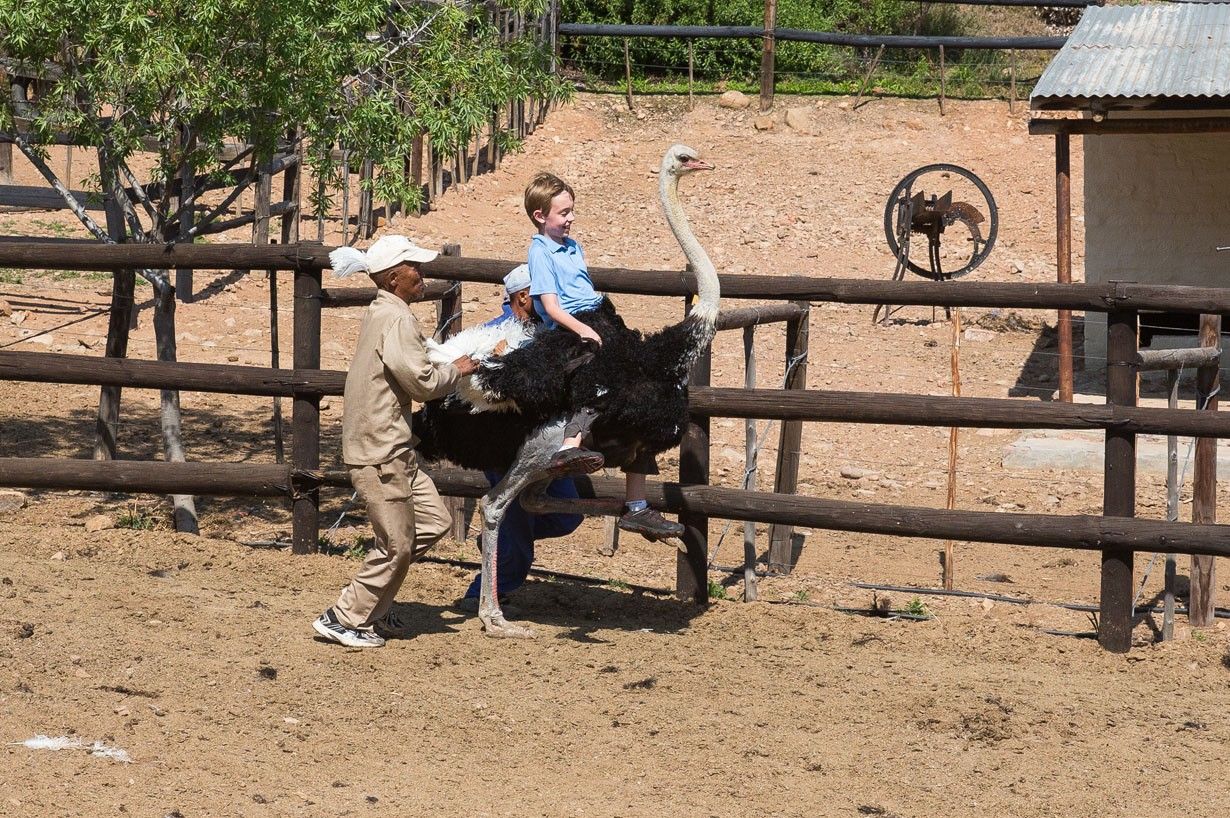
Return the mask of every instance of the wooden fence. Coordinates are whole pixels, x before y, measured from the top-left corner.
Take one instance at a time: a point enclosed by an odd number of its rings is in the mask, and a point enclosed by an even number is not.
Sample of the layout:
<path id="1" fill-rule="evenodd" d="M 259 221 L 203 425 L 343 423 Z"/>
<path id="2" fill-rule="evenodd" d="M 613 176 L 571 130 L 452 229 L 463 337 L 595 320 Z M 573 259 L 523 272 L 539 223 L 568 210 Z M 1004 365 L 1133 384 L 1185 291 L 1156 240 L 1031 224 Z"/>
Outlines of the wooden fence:
<path id="1" fill-rule="evenodd" d="M 688 40 L 688 61 L 689 101 L 692 93 L 694 62 L 691 42 L 696 39 L 754 39 L 762 42 L 759 96 L 761 111 L 768 111 L 773 103 L 776 73 L 776 42 L 787 41 L 878 50 L 862 82 L 861 97 L 886 48 L 937 50 L 939 63 L 939 105 L 943 115 L 946 92 L 946 51 L 952 49 L 1015 50 L 1059 50 L 1067 39 L 1063 36 L 970 36 L 859 34 L 846 32 L 824 32 L 778 27 L 775 0 L 765 0 L 763 25 L 662 25 L 594 23 L 559 23 L 557 29 L 558 37 L 577 37 L 623 38 L 628 106 L 633 107 L 631 60 L 628 45 L 629 38 L 675 38 Z M 1077 8 L 1100 4 L 1099 0 L 937 0 L 955 4 Z M 1014 56 L 1011 65 L 1011 102 L 1015 103 L 1016 65 Z"/>
<path id="2" fill-rule="evenodd" d="M 1139 310 L 1218 314 L 1230 312 L 1230 289 L 1124 283 L 1051 285 L 955 281 L 938 288 L 931 282 L 722 275 L 723 296 L 729 299 L 1086 310 L 1108 312 L 1107 404 L 1092 406 L 996 399 L 786 389 L 733 389 L 708 387 L 706 360 L 697 365 L 691 391 L 692 423 L 680 449 L 680 482 L 651 484 L 648 499 L 657 508 L 682 514 L 688 551 L 679 557 L 678 595 L 702 602 L 707 600 L 707 520 L 715 518 L 917 537 L 1098 550 L 1102 555 L 1099 640 L 1109 650 L 1125 652 L 1131 643 L 1135 551 L 1230 557 L 1230 526 L 1214 524 L 1212 502 L 1203 505 L 1199 524 L 1135 519 L 1135 437 L 1141 433 L 1190 435 L 1209 439 L 1230 437 L 1230 418 L 1217 412 L 1136 407 L 1136 371 L 1148 361 L 1136 347 Z M 324 290 L 320 283 L 329 248 L 304 244 L 283 246 L 137 245 L 100 246 L 0 243 L 0 267 L 108 270 L 181 267 L 291 270 L 295 277 L 294 369 L 115 360 L 41 353 L 0 352 L 0 377 L 11 380 L 105 384 L 293 397 L 292 460 L 290 466 L 0 458 L 0 485 L 210 494 L 247 493 L 291 498 L 294 518 L 294 551 L 303 553 L 316 547 L 319 487 L 348 485 L 344 475 L 323 473 L 319 467 L 319 403 L 322 396 L 341 394 L 345 373 L 319 370 L 320 311 L 326 304 L 363 304 L 372 291 Z M 1104 429 L 1105 435 L 1104 516 L 1008 514 L 858 503 L 708 486 L 708 418 L 714 417 L 998 428 Z M 597 268 L 591 271 L 596 286 L 609 292 L 685 296 L 693 292 L 692 279 L 682 272 Z M 498 283 L 513 262 L 443 256 L 426 266 L 433 297 L 445 297 L 458 281 Z M 488 486 L 479 474 L 443 469 L 432 472 L 443 494 L 481 496 Z M 614 481 L 596 478 L 583 481 L 588 495 L 611 505 L 621 496 Z M 1207 583 L 1193 583 L 1191 609 L 1212 611 L 1212 562 Z M 744 325 L 753 311 L 733 311 L 725 320 L 729 326 Z M 1201 388 L 1216 390 L 1215 373 L 1202 375 Z M 791 346 L 799 348 L 807 336 L 799 323 Z M 1197 490 L 1213 498 L 1215 474 Z"/>

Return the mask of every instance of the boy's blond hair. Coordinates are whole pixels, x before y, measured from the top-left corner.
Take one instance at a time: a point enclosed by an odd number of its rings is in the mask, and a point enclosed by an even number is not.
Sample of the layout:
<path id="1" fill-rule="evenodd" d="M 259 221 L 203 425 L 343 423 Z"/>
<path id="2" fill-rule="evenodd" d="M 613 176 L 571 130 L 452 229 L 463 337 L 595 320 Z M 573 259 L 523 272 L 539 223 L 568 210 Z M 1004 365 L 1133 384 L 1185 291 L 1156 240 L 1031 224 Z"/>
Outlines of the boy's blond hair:
<path id="1" fill-rule="evenodd" d="M 541 211 L 545 214 L 549 212 L 552 200 L 561 193 L 566 192 L 575 199 L 575 194 L 572 187 L 566 182 L 554 174 L 544 171 L 536 174 L 527 186 L 524 193 L 524 206 L 527 214 L 535 228 L 541 230 L 542 225 L 533 218 L 536 211 Z"/>

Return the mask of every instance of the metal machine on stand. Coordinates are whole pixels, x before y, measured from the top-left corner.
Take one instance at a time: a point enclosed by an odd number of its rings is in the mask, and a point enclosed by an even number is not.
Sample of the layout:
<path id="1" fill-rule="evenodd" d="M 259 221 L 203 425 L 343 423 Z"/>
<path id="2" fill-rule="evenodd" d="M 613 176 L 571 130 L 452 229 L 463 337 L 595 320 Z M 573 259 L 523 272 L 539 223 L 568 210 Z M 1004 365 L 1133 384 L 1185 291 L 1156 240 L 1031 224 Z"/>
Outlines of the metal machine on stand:
<path id="1" fill-rule="evenodd" d="M 896 260 L 893 281 L 903 280 L 907 271 L 935 281 L 945 281 L 963 276 L 973 271 L 987 258 L 995 243 L 998 230 L 998 211 L 993 197 L 986 185 L 973 172 L 952 164 L 939 163 L 920 167 L 906 175 L 894 188 L 887 201 L 884 217 L 884 226 L 887 242 Z M 942 194 L 928 195 L 919 180 L 923 178 L 950 186 L 957 178 L 966 180 L 982 198 L 982 202 L 955 201 L 952 188 Z M 927 240 L 926 267 L 911 258 L 913 235 L 925 236 Z M 877 305 L 873 313 L 873 322 L 884 323 L 895 310 L 889 305 Z M 963 233 L 964 242 L 953 241 L 954 235 L 947 231 L 957 225 Z M 949 308 L 945 308 L 946 317 L 950 316 Z"/>

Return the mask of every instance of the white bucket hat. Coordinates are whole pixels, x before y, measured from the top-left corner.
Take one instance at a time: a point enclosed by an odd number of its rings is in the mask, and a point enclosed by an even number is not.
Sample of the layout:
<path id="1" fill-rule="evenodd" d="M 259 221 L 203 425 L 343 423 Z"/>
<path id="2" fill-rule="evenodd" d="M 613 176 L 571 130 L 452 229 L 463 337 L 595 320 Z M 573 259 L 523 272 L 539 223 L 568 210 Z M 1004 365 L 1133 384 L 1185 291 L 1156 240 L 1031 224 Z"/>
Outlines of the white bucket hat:
<path id="1" fill-rule="evenodd" d="M 404 262 L 425 263 L 433 260 L 438 256 L 438 252 L 417 246 L 411 239 L 402 235 L 389 235 L 376 240 L 365 253 L 351 247 L 339 247 L 330 253 L 330 262 L 335 275 L 339 277 L 344 277 L 360 271 L 376 274 Z"/>
<path id="2" fill-rule="evenodd" d="M 506 292 L 510 296 L 531 286 L 531 279 L 528 264 L 521 264 L 516 267 L 507 274 L 503 280 Z"/>

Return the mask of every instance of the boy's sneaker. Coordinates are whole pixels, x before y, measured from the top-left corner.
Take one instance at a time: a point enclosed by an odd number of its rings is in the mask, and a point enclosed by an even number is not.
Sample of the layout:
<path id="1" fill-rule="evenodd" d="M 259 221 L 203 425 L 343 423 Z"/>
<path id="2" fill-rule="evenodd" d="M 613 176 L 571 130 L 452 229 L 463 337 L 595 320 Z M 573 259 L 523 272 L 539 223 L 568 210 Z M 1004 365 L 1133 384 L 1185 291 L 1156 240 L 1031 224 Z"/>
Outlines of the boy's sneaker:
<path id="1" fill-rule="evenodd" d="M 602 468 L 604 464 L 603 454 L 579 447 L 570 447 L 556 452 L 546 469 L 552 478 L 557 478 L 574 475 L 583 475 L 595 472 Z"/>
<path id="2" fill-rule="evenodd" d="M 372 630 L 347 628 L 338 621 L 332 608 L 329 608 L 313 622 L 313 628 L 319 635 L 328 640 L 350 647 L 360 648 L 373 647 L 380 647 L 386 644 L 384 639 Z"/>
<path id="3" fill-rule="evenodd" d="M 618 528 L 641 535 L 652 541 L 673 537 L 682 537 L 684 533 L 684 526 L 667 520 L 655 509 L 647 507 L 637 511 L 627 511 L 618 519 Z"/>

